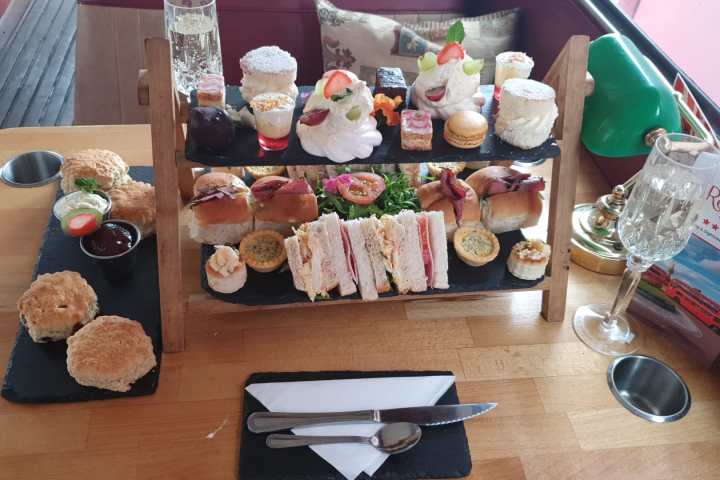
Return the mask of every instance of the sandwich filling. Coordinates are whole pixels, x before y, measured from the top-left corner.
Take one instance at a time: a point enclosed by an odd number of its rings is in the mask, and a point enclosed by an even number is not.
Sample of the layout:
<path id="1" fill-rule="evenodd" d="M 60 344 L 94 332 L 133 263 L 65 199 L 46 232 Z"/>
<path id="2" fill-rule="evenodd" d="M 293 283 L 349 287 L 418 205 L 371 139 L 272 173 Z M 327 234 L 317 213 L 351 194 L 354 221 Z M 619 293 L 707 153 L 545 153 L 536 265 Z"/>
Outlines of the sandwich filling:
<path id="1" fill-rule="evenodd" d="M 427 286 L 432 288 L 433 282 L 434 272 L 432 252 L 430 245 L 430 239 L 428 221 L 427 217 L 423 216 L 418 216 L 418 228 L 423 262 L 425 273 Z"/>
<path id="2" fill-rule="evenodd" d="M 444 196 L 449 199 L 452 204 L 457 224 L 459 225 L 462 218 L 464 205 L 467 194 L 467 190 L 460 182 L 454 172 L 444 167 L 441 172 L 440 179 L 441 190 Z"/>

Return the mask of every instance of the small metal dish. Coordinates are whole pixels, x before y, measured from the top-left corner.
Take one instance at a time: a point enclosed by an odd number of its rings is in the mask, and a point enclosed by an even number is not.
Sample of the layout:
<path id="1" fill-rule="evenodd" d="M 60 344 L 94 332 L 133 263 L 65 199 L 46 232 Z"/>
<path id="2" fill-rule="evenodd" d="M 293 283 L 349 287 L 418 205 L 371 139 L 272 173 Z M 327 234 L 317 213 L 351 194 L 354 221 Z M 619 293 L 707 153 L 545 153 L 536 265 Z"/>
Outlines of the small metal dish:
<path id="1" fill-rule="evenodd" d="M 11 159 L 5 163 L 0 172 L 0 177 L 3 182 L 13 187 L 35 187 L 47 184 L 57 179 L 60 175 L 60 169 L 63 162 L 63 157 L 57 153 L 49 151 L 34 151 L 21 154 Z"/>
<path id="2" fill-rule="evenodd" d="M 680 376 L 671 368 L 665 364 L 651 357 L 636 355 L 629 355 L 615 359 L 608 368 L 607 379 L 610 389 L 618 401 L 630 412 L 648 421 L 659 423 L 664 423 L 679 420 L 687 414 L 691 405 L 691 396 L 686 384 Z"/>

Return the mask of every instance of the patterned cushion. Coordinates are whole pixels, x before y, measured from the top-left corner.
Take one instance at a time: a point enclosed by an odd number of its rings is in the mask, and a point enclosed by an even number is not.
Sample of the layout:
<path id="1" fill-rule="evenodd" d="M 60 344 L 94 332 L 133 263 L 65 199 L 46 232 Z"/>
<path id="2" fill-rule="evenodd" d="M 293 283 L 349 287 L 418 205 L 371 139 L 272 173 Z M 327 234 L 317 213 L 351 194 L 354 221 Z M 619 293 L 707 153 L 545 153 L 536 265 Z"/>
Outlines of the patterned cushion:
<path id="1" fill-rule="evenodd" d="M 413 81 L 418 72 L 417 57 L 429 50 L 437 53 L 442 48 L 448 28 L 459 18 L 445 14 L 425 17 L 421 22 L 401 21 L 378 15 L 339 9 L 327 0 L 315 0 L 321 31 L 324 70 L 339 68 L 351 70 L 370 85 L 374 84 L 376 68 L 382 66 L 396 66 L 402 69 L 409 83 Z M 485 64 L 481 77 L 482 84 L 491 84 L 494 78 L 495 56 L 500 52 L 512 49 L 515 44 L 519 18 L 519 9 L 512 9 L 476 17 L 461 18 L 466 33 L 463 45 L 472 58 L 484 58 Z"/>

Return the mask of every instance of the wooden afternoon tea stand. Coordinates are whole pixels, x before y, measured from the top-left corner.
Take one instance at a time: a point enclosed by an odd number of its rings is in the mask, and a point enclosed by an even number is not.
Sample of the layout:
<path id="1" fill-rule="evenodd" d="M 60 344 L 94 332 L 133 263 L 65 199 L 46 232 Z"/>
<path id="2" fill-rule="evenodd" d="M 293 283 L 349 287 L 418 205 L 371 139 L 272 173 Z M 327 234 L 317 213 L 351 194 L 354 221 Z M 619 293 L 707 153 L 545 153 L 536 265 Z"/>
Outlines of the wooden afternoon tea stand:
<path id="1" fill-rule="evenodd" d="M 185 339 L 185 318 L 194 313 L 225 313 L 277 308 L 313 307 L 338 303 L 349 304 L 363 301 L 356 299 L 346 299 L 278 305 L 250 306 L 224 302 L 206 295 L 185 295 L 183 288 L 179 217 L 183 201 L 191 198 L 193 181 L 192 168 L 202 168 L 208 165 L 189 161 L 185 156 L 186 136 L 183 124 L 187 122 L 188 104 L 174 88 L 170 58 L 170 45 L 166 39 L 155 38 L 146 40 L 145 48 L 148 69 L 140 73 L 138 96 L 140 104 L 150 104 L 153 160 L 156 176 L 158 257 L 163 343 L 165 352 L 184 351 Z M 553 252 L 547 274 L 542 282 L 531 288 L 457 293 L 439 292 L 428 295 L 401 295 L 382 297 L 378 301 L 442 299 L 446 300 L 476 298 L 484 295 L 533 290 L 543 291 L 542 314 L 547 321 L 562 321 L 565 312 L 570 262 L 571 216 L 574 204 L 580 152 L 580 136 L 584 102 L 589 38 L 585 36 L 573 36 L 567 42 L 543 80 L 556 90 L 559 115 L 553 131 L 562 152 L 552 163 L 552 186 L 549 202 L 548 240 Z"/>

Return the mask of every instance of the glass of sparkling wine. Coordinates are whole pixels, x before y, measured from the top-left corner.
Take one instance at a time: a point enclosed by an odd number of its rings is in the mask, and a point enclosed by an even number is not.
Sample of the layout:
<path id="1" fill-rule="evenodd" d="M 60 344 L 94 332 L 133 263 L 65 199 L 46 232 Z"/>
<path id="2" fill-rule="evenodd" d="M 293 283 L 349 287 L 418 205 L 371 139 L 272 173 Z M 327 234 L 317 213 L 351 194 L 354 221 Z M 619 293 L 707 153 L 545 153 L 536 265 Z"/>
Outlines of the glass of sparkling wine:
<path id="1" fill-rule="evenodd" d="M 164 8 L 166 37 L 170 40 L 172 68 L 176 87 L 178 91 L 188 96 L 195 87 L 204 74 L 210 73 L 223 74 L 219 29 L 215 0 L 164 0 Z"/>
<path id="2" fill-rule="evenodd" d="M 625 311 L 636 289 L 642 275 L 653 263 L 670 259 L 684 249 L 688 242 L 701 207 L 720 164 L 720 151 L 701 139 L 683 134 L 668 134 L 658 138 L 637 178 L 618 221 L 619 236 L 628 253 L 627 264 L 617 295 L 612 305 L 586 305 L 577 309 L 572 325 L 580 340 L 593 350 L 606 355 L 615 356 L 630 354 L 638 350 L 642 340 L 631 329 Z"/>

